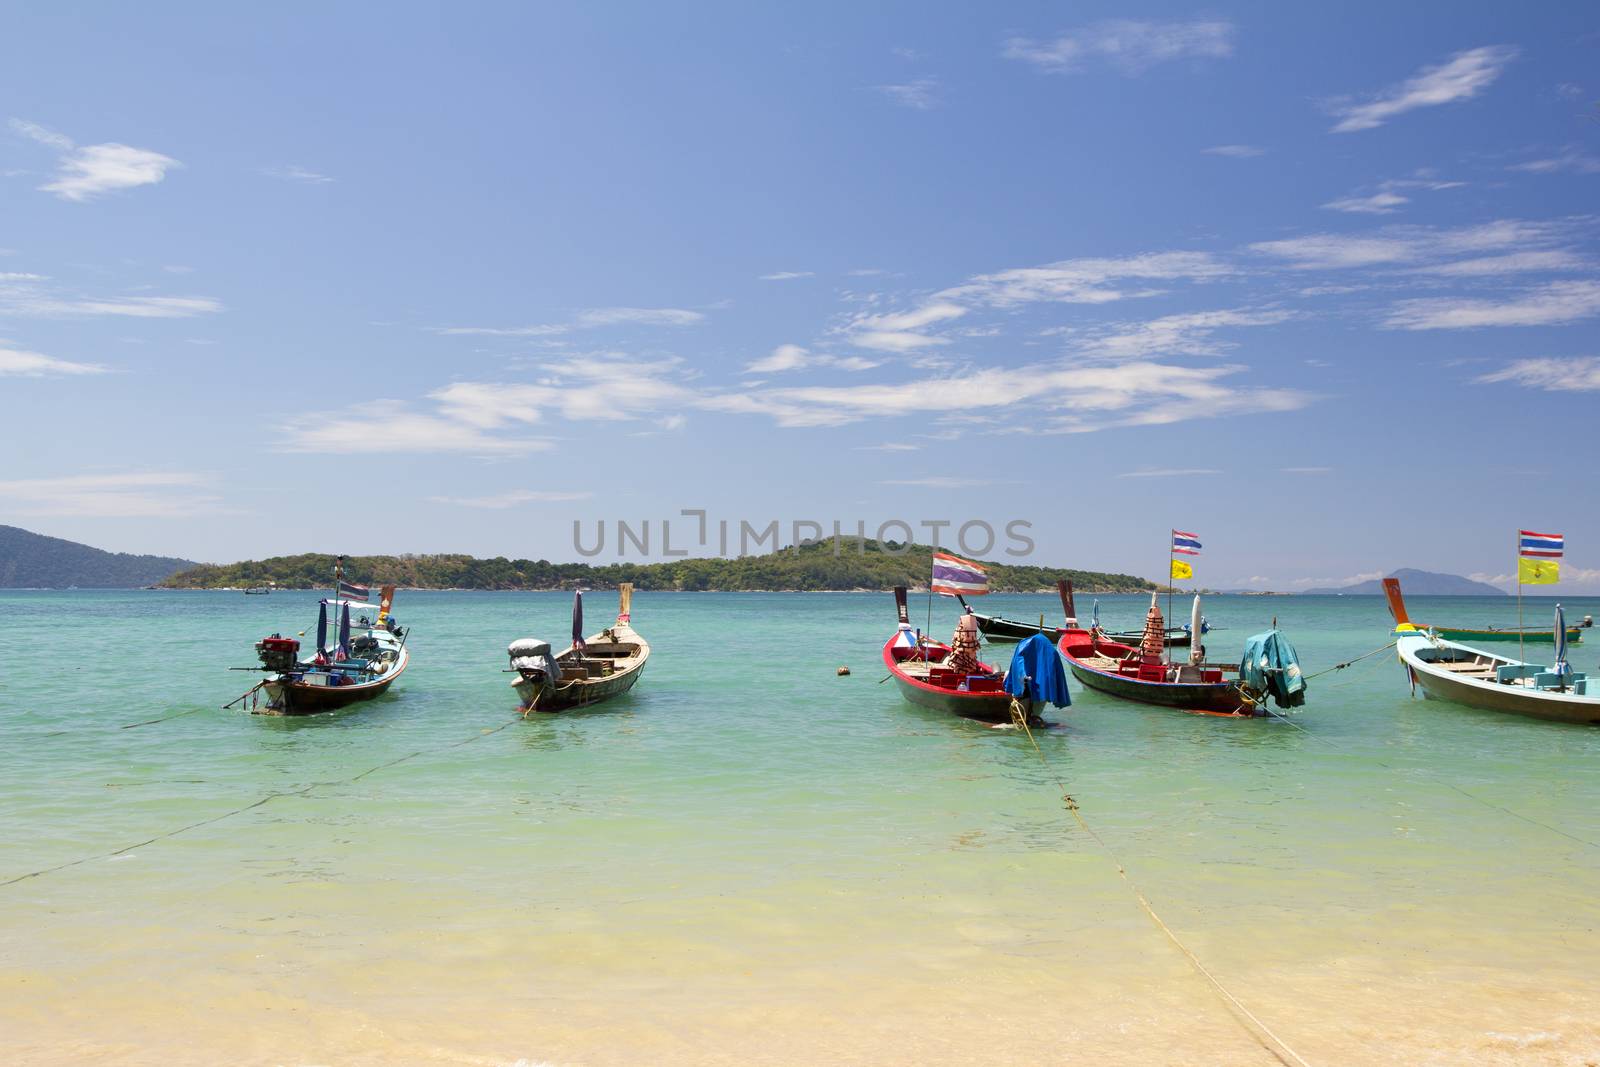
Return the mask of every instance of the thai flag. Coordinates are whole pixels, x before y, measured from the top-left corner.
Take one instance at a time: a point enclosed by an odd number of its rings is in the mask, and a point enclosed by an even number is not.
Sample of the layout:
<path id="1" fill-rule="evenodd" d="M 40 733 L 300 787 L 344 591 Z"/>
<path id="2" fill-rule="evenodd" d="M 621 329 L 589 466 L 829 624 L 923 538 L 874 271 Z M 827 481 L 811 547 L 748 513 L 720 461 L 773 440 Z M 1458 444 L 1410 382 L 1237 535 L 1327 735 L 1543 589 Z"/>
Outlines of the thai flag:
<path id="1" fill-rule="evenodd" d="M 933 592 L 945 595 L 983 595 L 989 592 L 988 578 L 985 569 L 977 563 L 943 553 L 934 553 L 932 557 L 932 575 L 931 588 Z"/>
<path id="2" fill-rule="evenodd" d="M 1519 555 L 1523 557 L 1562 558 L 1564 550 L 1564 535 L 1541 533 L 1521 529 L 1519 541 Z"/>
<path id="3" fill-rule="evenodd" d="M 1202 546 L 1197 534 L 1174 530 L 1172 530 L 1172 552 L 1187 555 L 1199 555 Z"/>
<path id="4" fill-rule="evenodd" d="M 340 598 L 366 600 L 370 595 L 370 587 L 357 585 L 341 580 L 338 584 L 338 594 Z"/>

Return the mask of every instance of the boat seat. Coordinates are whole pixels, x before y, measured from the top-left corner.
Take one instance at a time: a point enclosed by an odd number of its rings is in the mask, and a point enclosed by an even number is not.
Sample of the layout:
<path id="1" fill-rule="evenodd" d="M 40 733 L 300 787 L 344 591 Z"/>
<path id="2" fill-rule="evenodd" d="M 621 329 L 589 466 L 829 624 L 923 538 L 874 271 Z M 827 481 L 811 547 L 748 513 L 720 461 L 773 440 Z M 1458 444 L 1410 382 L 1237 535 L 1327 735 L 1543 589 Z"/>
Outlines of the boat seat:
<path id="1" fill-rule="evenodd" d="M 1549 671 L 1545 671 L 1536 675 L 1534 681 L 1535 688 L 1541 690 L 1560 690 L 1564 685 L 1567 690 L 1574 690 L 1580 681 L 1586 681 L 1586 675 L 1575 672 L 1564 677 Z"/>
<path id="2" fill-rule="evenodd" d="M 1536 665 L 1528 664 L 1503 664 L 1498 667 L 1495 673 L 1496 681 L 1503 684 L 1515 682 L 1534 677 L 1544 669 Z"/>
<path id="3" fill-rule="evenodd" d="M 1202 668 L 1192 664 L 1183 664 L 1178 667 L 1174 681 L 1180 684 L 1200 684 L 1206 681 Z"/>

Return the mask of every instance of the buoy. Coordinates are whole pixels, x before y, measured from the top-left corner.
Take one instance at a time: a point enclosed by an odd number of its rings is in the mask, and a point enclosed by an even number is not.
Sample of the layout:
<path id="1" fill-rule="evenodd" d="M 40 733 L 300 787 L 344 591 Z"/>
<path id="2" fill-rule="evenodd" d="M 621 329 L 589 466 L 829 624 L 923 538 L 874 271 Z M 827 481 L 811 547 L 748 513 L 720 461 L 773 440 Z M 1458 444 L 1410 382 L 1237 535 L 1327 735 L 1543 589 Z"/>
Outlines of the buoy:
<path id="1" fill-rule="evenodd" d="M 850 668 L 841 665 L 837 669 L 836 674 L 839 676 L 847 676 L 851 674 Z"/>

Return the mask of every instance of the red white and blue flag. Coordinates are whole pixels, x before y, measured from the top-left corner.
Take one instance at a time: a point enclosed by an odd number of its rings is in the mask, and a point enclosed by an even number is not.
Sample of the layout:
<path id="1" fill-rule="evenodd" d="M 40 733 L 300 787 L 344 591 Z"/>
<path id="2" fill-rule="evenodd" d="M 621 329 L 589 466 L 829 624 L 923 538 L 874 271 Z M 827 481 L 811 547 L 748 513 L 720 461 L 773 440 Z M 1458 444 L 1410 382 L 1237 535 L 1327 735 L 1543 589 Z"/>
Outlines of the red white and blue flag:
<path id="1" fill-rule="evenodd" d="M 340 580 L 338 584 L 338 597 L 365 601 L 370 595 L 370 587 L 347 582 Z"/>
<path id="2" fill-rule="evenodd" d="M 1202 546 L 1197 534 L 1182 531 L 1172 530 L 1172 552 L 1177 554 L 1192 555 L 1199 555 Z"/>
<path id="3" fill-rule="evenodd" d="M 984 595 L 990 591 L 986 571 L 978 564 L 952 555 L 935 552 L 932 557 L 932 591 L 944 595 Z"/>
<path id="4" fill-rule="evenodd" d="M 1562 558 L 1564 551 L 1564 535 L 1558 534 L 1539 533 L 1522 529 L 1519 533 L 1519 555 L 1523 557 Z"/>

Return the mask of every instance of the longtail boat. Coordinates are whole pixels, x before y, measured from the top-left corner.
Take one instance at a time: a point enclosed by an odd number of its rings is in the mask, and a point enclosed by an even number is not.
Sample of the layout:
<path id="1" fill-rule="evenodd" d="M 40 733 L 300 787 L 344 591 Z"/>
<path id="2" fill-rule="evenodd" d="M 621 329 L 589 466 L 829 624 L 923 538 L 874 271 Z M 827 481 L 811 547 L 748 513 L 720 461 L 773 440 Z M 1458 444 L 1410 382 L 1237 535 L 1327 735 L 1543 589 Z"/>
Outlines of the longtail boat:
<path id="1" fill-rule="evenodd" d="M 340 596 L 320 601 L 314 655 L 302 660 L 300 641 L 276 633 L 257 643 L 256 650 L 266 676 L 258 688 L 267 700 L 254 710 L 264 714 L 297 715 L 333 710 L 384 694 L 406 669 L 410 654 L 406 647 L 407 631 L 399 626 L 391 612 L 395 586 L 384 586 L 377 605 Z M 367 590 L 338 582 L 340 593 L 355 591 L 365 595 Z M 329 640 L 330 614 L 337 619 L 334 641 Z"/>
<path id="2" fill-rule="evenodd" d="M 1058 581 L 1058 591 L 1061 597 L 1065 614 L 1065 623 L 1061 626 L 1047 625 L 1041 616 L 1039 623 L 1007 619 L 1001 616 L 972 612 L 982 635 L 992 643 L 1020 642 L 1036 634 L 1043 634 L 1053 642 L 1057 641 L 1077 625 L 1072 584 L 1069 580 Z M 1190 645 L 1190 633 L 1186 628 L 1167 628 L 1164 633 L 1165 644 L 1174 647 L 1186 647 Z M 1110 632 L 1105 635 L 1113 639 L 1124 639 L 1131 643 L 1141 643 L 1144 637 L 1144 630 L 1119 632 Z M 958 597 L 965 608 L 972 610 L 962 598 Z"/>
<path id="3" fill-rule="evenodd" d="M 1483 709 L 1571 723 L 1600 724 L 1600 686 L 1581 672 L 1575 672 L 1565 663 L 1565 646 L 1559 635 L 1566 627 L 1559 605 L 1556 626 L 1549 635 L 1556 647 L 1555 665 L 1531 663 L 1488 652 L 1403 621 L 1395 631 L 1397 651 L 1414 688 L 1421 686 L 1425 697 Z"/>
<path id="4" fill-rule="evenodd" d="M 1304 702 L 1304 684 L 1293 649 L 1275 630 L 1250 638 L 1241 664 L 1206 662 L 1204 644 L 1193 647 L 1186 663 L 1167 661 L 1162 634 L 1166 627 L 1153 592 L 1143 641 L 1132 645 L 1112 638 L 1097 628 L 1067 630 L 1057 646 L 1073 675 L 1086 686 L 1125 700 L 1207 714 L 1240 716 L 1269 714 L 1264 703 L 1270 697 L 1283 706 L 1297 706 Z M 1192 630 L 1200 628 L 1200 597 L 1194 597 Z"/>
<path id="5" fill-rule="evenodd" d="M 895 588 L 898 622 L 897 630 L 882 647 L 883 663 L 905 700 L 927 708 L 989 723 L 1009 723 L 1019 713 L 1031 724 L 1040 722 L 1035 707 L 1043 702 L 1027 691 L 1015 697 L 1019 712 L 1013 712 L 1013 695 L 1007 691 L 1005 673 L 977 659 L 977 620 L 969 607 L 961 617 L 952 645 L 935 642 L 912 628 L 909 620 L 905 587 Z M 1063 704 L 1070 699 L 1062 686 L 1060 697 Z"/>
<path id="6" fill-rule="evenodd" d="M 532 637 L 513 642 L 508 648 L 512 671 L 519 676 L 511 682 L 520 699 L 522 712 L 557 712 L 594 705 L 631 690 L 640 678 L 651 651 L 648 642 L 631 627 L 631 582 L 619 585 L 619 611 L 615 622 L 595 635 L 583 636 L 582 591 L 574 592 L 572 643 L 558 654 L 552 654 L 549 643 Z"/>
<path id="7" fill-rule="evenodd" d="M 1414 623 L 1409 619 L 1402 594 L 1399 580 L 1395 578 L 1384 578 L 1383 585 L 1390 612 L 1398 626 L 1413 625 L 1419 630 L 1430 630 L 1448 641 L 1481 642 L 1515 641 L 1525 643 L 1549 643 L 1555 639 L 1552 629 L 1527 626 L 1494 627 L 1477 629 Z M 1566 639 L 1571 643 L 1580 643 L 1584 629 L 1592 627 L 1592 618 L 1585 616 L 1583 623 L 1565 626 Z"/>

